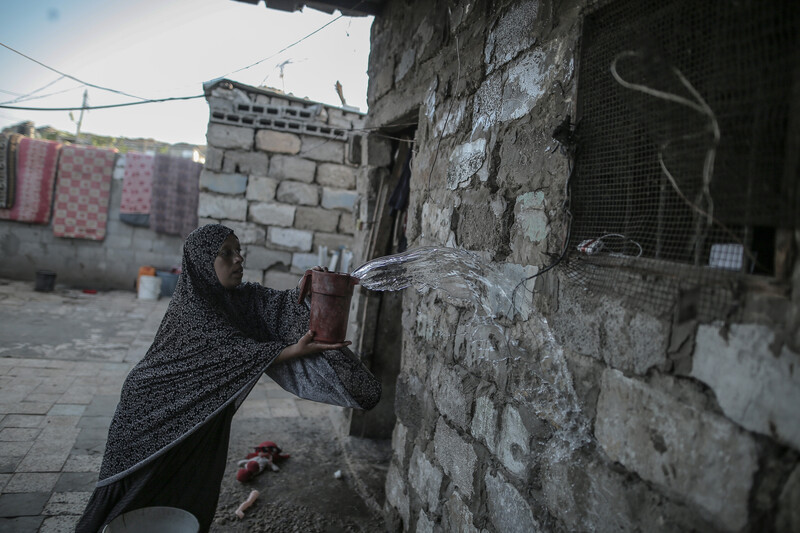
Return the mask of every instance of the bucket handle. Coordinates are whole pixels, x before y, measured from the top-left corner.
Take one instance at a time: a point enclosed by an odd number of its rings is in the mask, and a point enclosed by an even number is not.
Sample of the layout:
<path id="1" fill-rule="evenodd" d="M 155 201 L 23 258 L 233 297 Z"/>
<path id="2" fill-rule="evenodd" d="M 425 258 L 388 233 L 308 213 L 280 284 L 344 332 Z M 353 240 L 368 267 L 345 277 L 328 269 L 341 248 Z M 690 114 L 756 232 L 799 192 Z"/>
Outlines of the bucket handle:
<path id="1" fill-rule="evenodd" d="M 309 269 L 305 273 L 300 283 L 300 293 L 298 299 L 298 304 L 301 304 L 305 299 L 309 291 L 311 284 L 311 277 L 313 271 Z"/>

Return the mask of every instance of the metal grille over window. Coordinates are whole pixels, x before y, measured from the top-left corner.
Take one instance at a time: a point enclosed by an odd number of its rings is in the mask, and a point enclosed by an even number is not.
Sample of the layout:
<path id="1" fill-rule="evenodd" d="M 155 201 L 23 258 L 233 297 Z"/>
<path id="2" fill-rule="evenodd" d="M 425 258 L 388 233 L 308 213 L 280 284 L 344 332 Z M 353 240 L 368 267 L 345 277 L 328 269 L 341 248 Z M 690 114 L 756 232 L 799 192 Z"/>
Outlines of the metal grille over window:
<path id="1" fill-rule="evenodd" d="M 611 3 L 585 17 L 580 56 L 576 164 L 571 180 L 572 223 L 565 272 L 591 291 L 618 293 L 634 305 L 661 314 L 670 312 L 678 301 L 691 300 L 694 316 L 702 320 L 734 316 L 741 290 L 749 283 L 778 286 L 791 266 L 782 263 L 798 222 L 798 158 L 800 143 L 800 1 L 698 2 L 694 0 L 624 0 Z"/>

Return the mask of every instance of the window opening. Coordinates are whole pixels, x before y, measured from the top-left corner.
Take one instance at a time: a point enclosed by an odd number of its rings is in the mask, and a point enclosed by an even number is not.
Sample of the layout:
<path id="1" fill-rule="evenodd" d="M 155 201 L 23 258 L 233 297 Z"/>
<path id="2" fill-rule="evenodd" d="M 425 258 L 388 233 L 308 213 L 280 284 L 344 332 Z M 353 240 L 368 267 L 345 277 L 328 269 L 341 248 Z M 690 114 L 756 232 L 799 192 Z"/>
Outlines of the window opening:
<path id="1" fill-rule="evenodd" d="M 756 275 L 774 277 L 784 270 L 776 262 L 781 233 L 798 227 L 797 192 L 798 171 L 796 153 L 800 146 L 797 104 L 792 102 L 800 82 L 799 3 L 779 0 L 766 7 L 758 1 L 720 2 L 618 0 L 585 17 L 580 58 L 576 161 L 571 183 L 572 224 L 566 273 L 590 289 L 611 291 L 642 307 L 665 312 L 671 310 L 681 292 L 698 291 L 697 314 L 702 320 L 730 315 L 736 306 L 737 291 Z"/>

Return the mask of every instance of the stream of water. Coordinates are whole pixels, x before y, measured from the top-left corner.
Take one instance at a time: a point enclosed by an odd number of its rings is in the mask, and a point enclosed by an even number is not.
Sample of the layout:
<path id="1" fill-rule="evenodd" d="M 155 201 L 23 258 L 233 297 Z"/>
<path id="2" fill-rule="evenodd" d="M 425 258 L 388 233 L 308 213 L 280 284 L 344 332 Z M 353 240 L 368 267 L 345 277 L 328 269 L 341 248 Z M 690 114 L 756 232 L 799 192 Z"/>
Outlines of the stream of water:
<path id="1" fill-rule="evenodd" d="M 576 396 L 564 355 L 545 318 L 534 312 L 532 305 L 532 280 L 525 282 L 523 275 L 512 275 L 502 264 L 492 263 L 469 251 L 443 247 L 420 247 L 399 254 L 377 258 L 364 264 L 352 272 L 366 290 L 394 291 L 412 288 L 423 293 L 432 290 L 440 291 L 447 302 L 473 311 L 464 313 L 458 328 L 461 336 L 461 349 L 475 354 L 476 368 L 485 362 L 491 365 L 524 366 L 529 376 L 524 386 L 517 386 L 510 393 L 515 399 L 533 407 L 538 417 L 549 422 L 564 443 L 557 453 L 564 456 L 588 441 L 589 433 Z M 436 332 L 441 335 L 457 335 L 457 332 Z"/>

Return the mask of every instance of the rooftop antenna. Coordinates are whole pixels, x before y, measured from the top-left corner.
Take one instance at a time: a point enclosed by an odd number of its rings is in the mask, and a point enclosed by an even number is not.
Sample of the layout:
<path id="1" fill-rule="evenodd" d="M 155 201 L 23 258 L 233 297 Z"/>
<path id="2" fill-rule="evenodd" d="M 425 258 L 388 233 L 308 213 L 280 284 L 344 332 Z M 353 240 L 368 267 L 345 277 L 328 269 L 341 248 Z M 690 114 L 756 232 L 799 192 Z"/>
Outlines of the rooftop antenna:
<path id="1" fill-rule="evenodd" d="M 343 94 L 343 87 L 339 80 L 337 80 L 334 86 L 338 96 L 341 102 L 342 106 L 347 106 L 346 101 Z"/>

